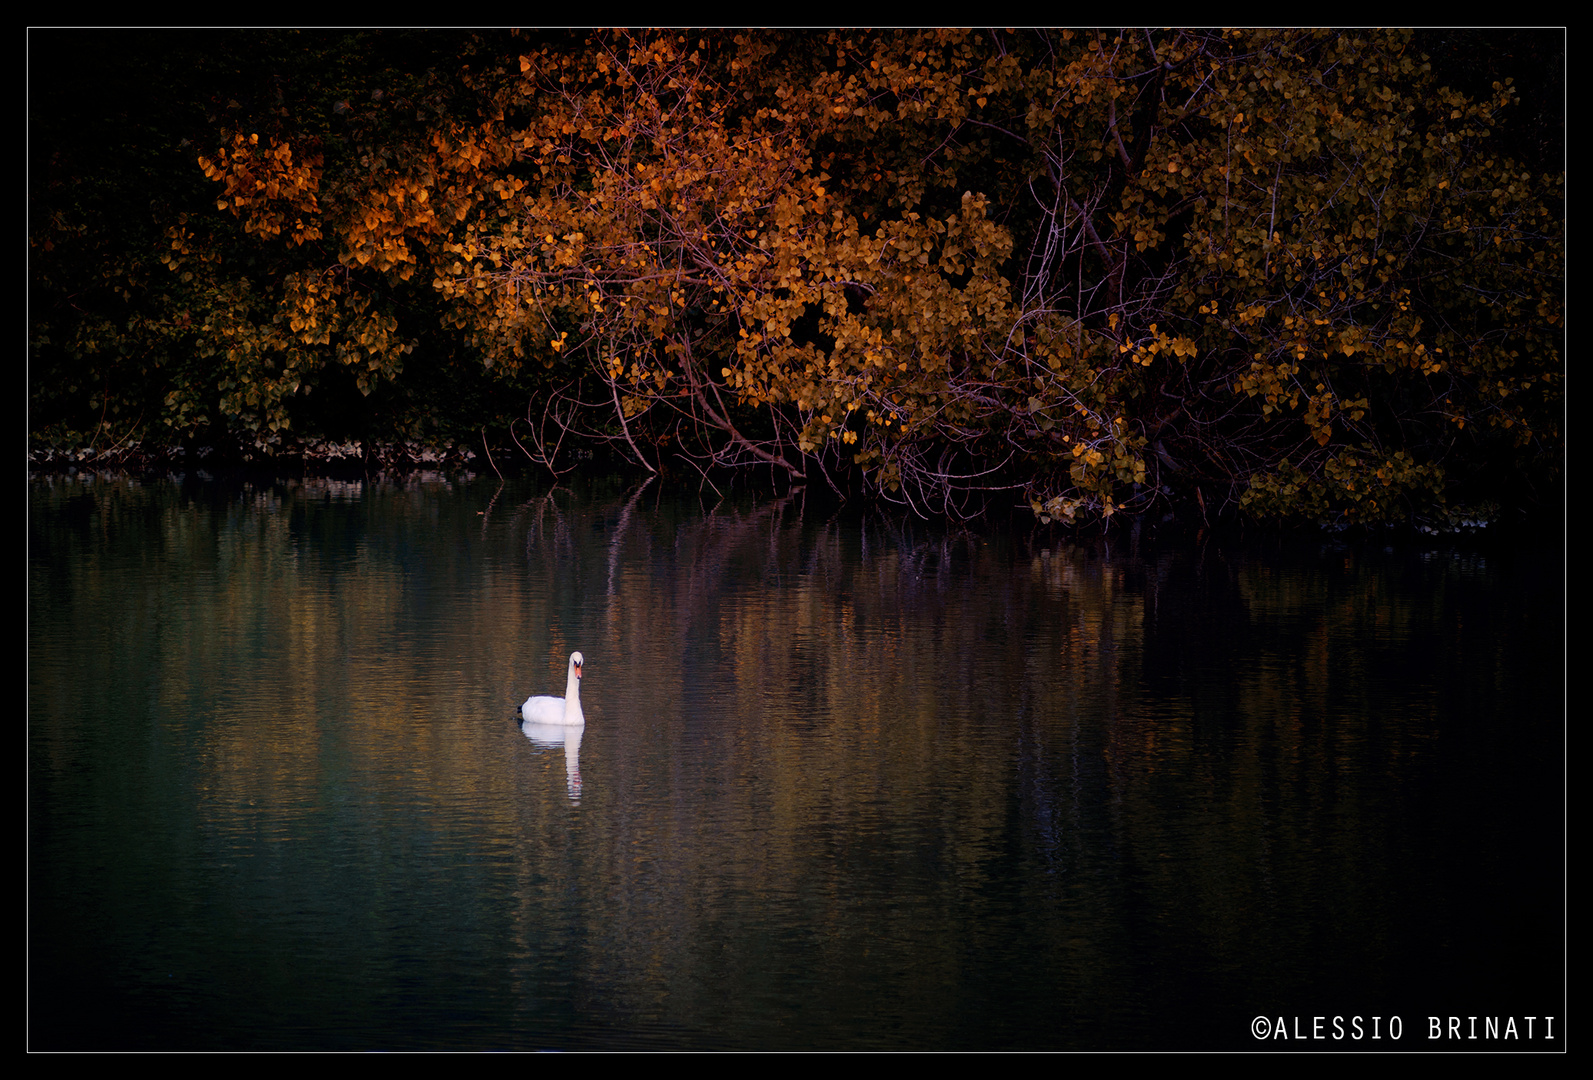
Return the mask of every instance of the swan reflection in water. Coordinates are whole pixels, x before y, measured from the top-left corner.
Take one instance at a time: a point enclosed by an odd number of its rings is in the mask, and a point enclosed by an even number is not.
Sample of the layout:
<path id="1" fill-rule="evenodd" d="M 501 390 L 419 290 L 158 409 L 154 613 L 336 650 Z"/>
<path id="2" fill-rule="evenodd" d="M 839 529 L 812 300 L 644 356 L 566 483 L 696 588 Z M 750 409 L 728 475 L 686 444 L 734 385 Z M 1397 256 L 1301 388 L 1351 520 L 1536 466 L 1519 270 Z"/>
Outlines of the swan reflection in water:
<path id="1" fill-rule="evenodd" d="M 582 783 L 579 768 L 579 752 L 585 726 L 575 725 L 540 724 L 521 721 L 520 727 L 523 734 L 539 747 L 549 749 L 563 747 L 566 769 L 567 794 L 572 800 L 579 801 Z"/>

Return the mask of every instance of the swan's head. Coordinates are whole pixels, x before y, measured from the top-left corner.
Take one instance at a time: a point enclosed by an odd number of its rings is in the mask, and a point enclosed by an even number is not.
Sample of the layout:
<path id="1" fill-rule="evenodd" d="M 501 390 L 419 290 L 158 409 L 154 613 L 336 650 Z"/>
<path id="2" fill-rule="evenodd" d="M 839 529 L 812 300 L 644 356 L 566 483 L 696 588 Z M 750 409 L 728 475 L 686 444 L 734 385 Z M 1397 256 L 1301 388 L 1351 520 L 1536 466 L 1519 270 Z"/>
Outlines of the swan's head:
<path id="1" fill-rule="evenodd" d="M 570 667 L 572 673 L 577 679 L 581 678 L 584 659 L 581 653 L 578 651 L 571 654 Z"/>

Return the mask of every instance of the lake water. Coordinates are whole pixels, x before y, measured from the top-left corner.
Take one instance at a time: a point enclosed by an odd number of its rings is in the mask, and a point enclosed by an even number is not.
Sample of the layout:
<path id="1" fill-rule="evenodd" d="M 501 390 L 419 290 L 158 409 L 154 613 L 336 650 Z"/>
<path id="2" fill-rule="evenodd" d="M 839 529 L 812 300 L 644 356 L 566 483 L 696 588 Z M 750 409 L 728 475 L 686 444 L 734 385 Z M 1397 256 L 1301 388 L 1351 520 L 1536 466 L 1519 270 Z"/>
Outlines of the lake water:
<path id="1" fill-rule="evenodd" d="M 597 480 L 554 492 L 530 482 L 144 482 L 54 477 L 29 481 L 28 712 L 29 1045 L 34 1049 L 1559 1049 L 1564 1047 L 1564 585 L 1560 551 L 1308 543 L 1077 546 L 817 514 L 797 499 L 717 503 Z M 580 739 L 521 731 L 515 708 L 529 693 L 561 694 L 570 651 L 585 655 Z"/>

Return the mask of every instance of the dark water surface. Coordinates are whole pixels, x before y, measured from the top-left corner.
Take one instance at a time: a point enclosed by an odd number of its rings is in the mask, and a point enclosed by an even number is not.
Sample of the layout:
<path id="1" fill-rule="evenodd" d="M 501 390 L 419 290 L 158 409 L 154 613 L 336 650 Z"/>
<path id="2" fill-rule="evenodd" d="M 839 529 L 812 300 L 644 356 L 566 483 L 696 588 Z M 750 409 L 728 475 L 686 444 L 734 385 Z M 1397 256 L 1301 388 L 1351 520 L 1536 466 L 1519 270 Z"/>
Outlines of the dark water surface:
<path id="1" fill-rule="evenodd" d="M 1528 1049 L 1564 1046 L 1564 587 L 1559 553 L 1344 545 L 1108 550 L 804 517 L 799 501 L 710 505 L 601 483 L 558 492 L 480 482 L 208 484 L 54 479 L 30 481 L 28 721 L 29 1041 L 31 1048 Z M 525 735 L 512 717 L 528 693 L 560 693 L 569 652 L 586 655 L 580 744 Z"/>

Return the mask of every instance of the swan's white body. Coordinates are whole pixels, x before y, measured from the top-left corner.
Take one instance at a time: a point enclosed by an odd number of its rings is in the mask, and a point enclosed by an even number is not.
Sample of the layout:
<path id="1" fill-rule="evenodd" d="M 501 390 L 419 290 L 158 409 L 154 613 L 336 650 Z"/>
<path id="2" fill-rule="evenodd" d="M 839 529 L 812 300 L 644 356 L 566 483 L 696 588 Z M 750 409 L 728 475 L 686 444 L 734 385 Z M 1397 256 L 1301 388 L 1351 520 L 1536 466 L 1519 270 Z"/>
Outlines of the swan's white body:
<path id="1" fill-rule="evenodd" d="M 520 708 L 524 723 L 540 725 L 584 725 L 584 715 L 581 708 L 579 692 L 584 660 L 580 652 L 575 652 L 570 656 L 565 696 L 561 698 L 549 696 L 534 696 L 527 699 Z"/>

